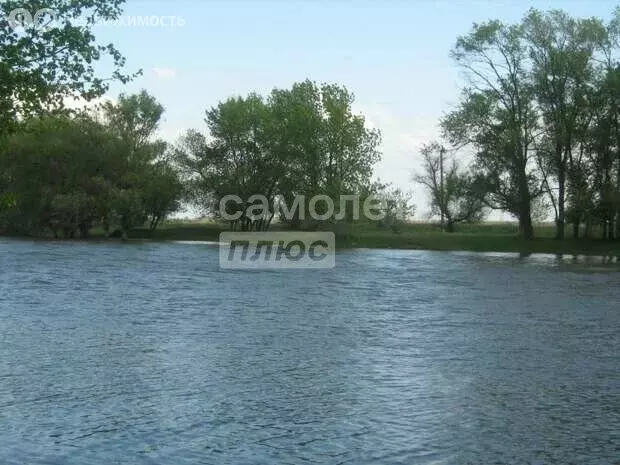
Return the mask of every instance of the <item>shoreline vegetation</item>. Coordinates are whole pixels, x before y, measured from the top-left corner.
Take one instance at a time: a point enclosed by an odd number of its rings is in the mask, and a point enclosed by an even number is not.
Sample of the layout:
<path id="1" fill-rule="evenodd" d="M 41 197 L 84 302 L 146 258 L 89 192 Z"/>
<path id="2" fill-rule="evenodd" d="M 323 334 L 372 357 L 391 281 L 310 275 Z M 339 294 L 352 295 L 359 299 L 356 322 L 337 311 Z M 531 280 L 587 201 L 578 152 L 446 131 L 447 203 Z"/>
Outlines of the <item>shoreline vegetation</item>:
<path id="1" fill-rule="evenodd" d="M 185 128 L 174 141 L 159 138 L 165 106 L 146 90 L 109 100 L 110 79 L 97 78 L 93 64 L 105 50 L 116 66 L 112 79 L 125 85 L 141 73 L 126 73 L 124 56 L 112 45 L 97 44 L 89 27 L 71 27 L 71 19 L 84 18 L 84 9 L 94 9 L 87 25 L 121 16 L 123 0 L 74 1 L 65 2 L 63 27 L 52 27 L 53 34 L 39 34 L 34 26 L 10 35 L 0 47 L 0 63 L 11 63 L 2 78 L 12 85 L 0 89 L 0 235 L 49 236 L 65 239 L 116 236 L 123 240 L 217 240 L 222 230 L 267 231 L 277 229 L 334 231 L 338 248 L 358 247 L 539 253 L 617 255 L 620 240 L 620 6 L 607 18 L 576 18 L 563 11 L 529 9 L 518 23 L 488 20 L 458 33 L 449 54 L 465 79 L 458 82 L 459 99 L 438 122 L 437 138 L 411 150 L 419 165 L 410 173 L 412 185 L 398 186 L 376 176 L 385 148 L 381 130 L 356 109 L 356 94 L 344 85 L 306 79 L 262 93 L 252 92 L 206 103 L 202 128 Z M 428 216 L 417 216 L 413 184 L 426 191 Z M 189 210 L 214 220 L 209 224 L 167 220 Z M 508 213 L 517 224 L 484 223 L 492 211 Z M 419 217 L 441 219 L 442 226 L 412 222 Z M 63 102 L 70 95 L 82 100 L 78 108 L 67 108 Z M 553 225 L 538 223 L 552 217 Z"/>
<path id="2" fill-rule="evenodd" d="M 335 231 L 337 249 L 351 249 L 355 248 L 487 252 L 533 254 L 579 255 L 591 256 L 614 257 L 620 262 L 620 242 L 603 240 L 598 238 L 566 238 L 560 241 L 554 237 L 555 227 L 551 222 L 537 225 L 538 236 L 532 240 L 523 240 L 518 234 L 518 224 L 509 222 L 487 222 L 461 226 L 458 232 L 441 232 L 437 223 L 411 223 L 402 225 L 397 231 L 372 225 L 347 225 L 322 229 Z M 87 241 L 109 241 L 128 242 L 157 241 L 218 242 L 220 233 L 230 231 L 228 225 L 211 221 L 189 220 L 170 220 L 153 231 L 147 227 L 130 230 L 126 241 L 119 237 L 107 236 L 99 229 L 93 230 L 88 238 L 56 239 L 52 236 L 31 236 L 2 234 L 0 237 L 17 239 L 48 240 L 62 242 Z M 274 225 L 270 230 L 287 230 L 283 225 Z"/>

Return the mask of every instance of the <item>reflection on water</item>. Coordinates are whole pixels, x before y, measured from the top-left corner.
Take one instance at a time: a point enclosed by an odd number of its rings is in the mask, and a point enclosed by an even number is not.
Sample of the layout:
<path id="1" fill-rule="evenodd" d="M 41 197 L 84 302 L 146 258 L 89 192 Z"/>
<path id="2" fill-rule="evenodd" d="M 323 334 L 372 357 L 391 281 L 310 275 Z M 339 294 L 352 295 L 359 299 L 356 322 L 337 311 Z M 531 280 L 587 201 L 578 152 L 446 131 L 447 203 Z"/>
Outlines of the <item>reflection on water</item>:
<path id="1" fill-rule="evenodd" d="M 562 271 L 583 272 L 591 271 L 596 272 L 615 272 L 620 271 L 620 257 L 612 255 L 606 256 L 579 255 L 569 254 L 534 254 L 527 252 L 515 253 L 493 252 L 484 252 L 473 254 L 469 252 L 450 252 L 457 255 L 470 256 L 484 261 L 488 260 L 497 263 L 517 263 L 521 265 L 525 265 L 530 264 L 539 267 L 555 268 Z"/>
<path id="2" fill-rule="evenodd" d="M 217 247 L 211 244 L 91 244 L 0 241 L 0 464 L 345 463 L 413 464 L 462 463 L 616 463 L 620 438 L 620 315 L 619 262 L 600 258 L 396 251 L 351 250 L 338 253 L 335 270 L 219 271 Z"/>

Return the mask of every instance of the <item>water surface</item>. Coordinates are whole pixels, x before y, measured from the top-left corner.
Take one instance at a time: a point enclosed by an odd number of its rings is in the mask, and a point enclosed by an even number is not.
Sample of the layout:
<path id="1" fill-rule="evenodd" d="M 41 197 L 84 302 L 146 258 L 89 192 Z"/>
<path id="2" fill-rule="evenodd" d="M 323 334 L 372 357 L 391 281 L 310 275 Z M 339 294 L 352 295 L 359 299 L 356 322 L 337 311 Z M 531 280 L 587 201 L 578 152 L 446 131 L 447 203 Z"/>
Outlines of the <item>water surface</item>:
<path id="1" fill-rule="evenodd" d="M 620 453 L 620 273 L 601 260 L 561 260 L 551 256 L 516 257 L 511 255 L 405 251 L 354 250 L 338 253 L 335 270 L 220 271 L 216 246 L 208 244 L 145 243 L 141 244 L 36 242 L 0 240 L 0 463 L 5 464 L 369 464 L 617 464 Z"/>

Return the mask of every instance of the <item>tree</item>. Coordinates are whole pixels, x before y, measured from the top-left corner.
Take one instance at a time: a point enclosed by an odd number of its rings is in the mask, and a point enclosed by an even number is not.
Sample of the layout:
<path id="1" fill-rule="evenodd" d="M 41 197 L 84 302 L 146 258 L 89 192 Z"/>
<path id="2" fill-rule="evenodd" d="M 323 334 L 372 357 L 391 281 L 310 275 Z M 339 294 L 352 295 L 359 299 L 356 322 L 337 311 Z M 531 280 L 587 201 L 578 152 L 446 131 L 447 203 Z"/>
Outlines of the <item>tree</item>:
<path id="1" fill-rule="evenodd" d="M 184 187 L 184 193 L 183 198 L 187 203 L 200 210 L 204 216 L 216 215 L 217 203 L 214 199 L 211 181 L 214 174 L 216 165 L 215 161 L 219 156 L 216 149 L 210 147 L 205 136 L 196 130 L 189 130 L 181 136 L 173 148 L 171 161 L 179 173 L 181 181 Z"/>
<path id="2" fill-rule="evenodd" d="M 6 142 L 0 149 L 0 196 L 3 200 L 0 210 L 0 225 L 5 230 L 26 234 L 43 234 L 47 229 L 56 237 L 72 238 L 78 236 L 87 237 L 93 226 L 102 226 L 107 233 L 116 226 L 124 238 L 133 227 L 142 226 L 147 219 L 152 230 L 169 214 L 179 209 L 183 191 L 179 175 L 166 158 L 167 144 L 151 138 L 161 115 L 161 106 L 144 92 L 139 96 L 120 97 L 118 105 L 106 105 L 107 118 L 100 122 L 87 111 L 72 115 L 47 115 L 25 119 L 6 138 Z"/>
<path id="3" fill-rule="evenodd" d="M 616 226 L 616 235 L 620 236 L 620 216 L 620 97 L 620 64 L 614 69 L 610 69 L 605 71 L 598 87 L 596 97 L 593 102 L 596 111 L 589 135 L 590 139 L 586 147 L 590 152 L 590 164 L 592 171 L 590 182 L 595 191 L 595 216 L 603 228 L 602 237 L 609 239 L 614 239 L 614 222 Z"/>
<path id="4" fill-rule="evenodd" d="M 416 208 L 412 200 L 412 196 L 411 192 L 405 192 L 400 188 L 396 187 L 389 183 L 376 182 L 371 186 L 370 191 L 374 199 L 380 200 L 381 216 L 383 218 L 377 221 L 380 227 L 388 227 L 394 232 L 399 232 L 402 226 L 413 217 Z"/>
<path id="5" fill-rule="evenodd" d="M 244 97 L 230 98 L 207 112 L 208 138 L 195 131 L 188 131 L 177 147 L 176 158 L 188 183 L 193 199 L 207 204 L 206 209 L 216 214 L 241 215 L 231 223 L 233 228 L 251 230 L 268 228 L 274 216 L 276 203 L 282 201 L 290 206 L 297 196 L 305 196 L 307 203 L 314 195 L 328 195 L 332 200 L 344 195 L 361 192 L 370 185 L 373 164 L 379 159 L 379 133 L 366 128 L 363 116 L 352 114 L 353 97 L 346 89 L 332 85 L 318 86 L 310 81 L 293 84 L 291 89 L 274 89 L 267 99 L 255 94 Z M 238 196 L 242 202 L 226 202 L 227 212 L 219 211 L 220 201 L 228 196 Z M 302 227 L 299 215 L 291 220 L 291 227 Z M 248 209 L 253 207 L 257 215 L 247 215 Z"/>
<path id="6" fill-rule="evenodd" d="M 206 120 L 212 138 L 211 147 L 211 171 L 208 180 L 218 207 L 221 199 L 228 195 L 238 196 L 241 200 L 241 204 L 227 203 L 227 207 L 238 210 L 241 215 L 238 220 L 233 220 L 233 228 L 238 226 L 243 230 L 266 229 L 273 216 L 265 216 L 269 205 L 273 204 L 281 177 L 283 166 L 270 149 L 269 133 L 267 128 L 270 121 L 269 111 L 262 97 L 256 94 L 251 94 L 246 98 L 231 98 L 208 111 Z M 254 205 L 253 196 L 261 196 L 267 200 L 264 210 L 255 216 L 248 215 L 248 207 Z M 236 212 L 228 211 L 230 215 Z"/>
<path id="7" fill-rule="evenodd" d="M 157 147 L 152 147 L 152 138 L 158 127 L 164 112 L 164 107 L 150 94 L 143 89 L 140 93 L 131 95 L 121 94 L 117 103 L 105 102 L 102 106 L 103 113 L 107 124 L 129 148 L 133 154 L 134 158 L 142 158 L 146 162 L 151 161 L 158 152 Z"/>
<path id="8" fill-rule="evenodd" d="M 10 130 L 18 120 L 43 111 L 62 108 L 64 98 L 81 97 L 88 100 L 103 95 L 107 90 L 112 79 L 125 83 L 138 74 L 128 75 L 123 73 L 125 60 L 113 44 L 98 44 L 91 30 L 97 21 L 117 19 L 121 12 L 122 0 L 4 0 L 0 6 L 0 134 Z M 29 15 L 35 15 L 35 11 L 44 9 L 58 18 L 42 26 L 35 24 L 17 29 L 11 21 L 11 12 L 18 9 Z M 108 77 L 98 77 L 95 64 L 106 56 L 111 59 L 112 71 Z"/>
<path id="9" fill-rule="evenodd" d="M 587 124 L 590 118 L 587 98 L 593 83 L 595 69 L 593 60 L 596 51 L 606 39 L 607 34 L 602 21 L 595 19 L 573 19 L 564 11 L 554 10 L 545 14 L 535 10 L 531 10 L 524 20 L 524 32 L 531 61 L 531 72 L 537 103 L 540 108 L 551 150 L 545 152 L 550 157 L 548 166 L 557 181 L 557 195 L 552 199 L 556 209 L 556 236 L 559 240 L 564 238 L 566 187 L 568 175 L 572 175 L 571 181 L 578 185 L 581 181 L 580 164 L 572 154 L 580 124 Z M 550 195 L 554 195 L 553 190 L 548 190 Z"/>
<path id="10" fill-rule="evenodd" d="M 472 145 L 476 151 L 477 165 L 484 177 L 490 206 L 508 211 L 518 218 L 521 235 L 527 240 L 533 238 L 531 203 L 534 198 L 541 194 L 540 181 L 532 164 L 532 146 L 538 121 L 535 110 L 533 87 L 526 68 L 526 50 L 523 40 L 523 28 L 519 25 L 507 26 L 497 20 L 475 25 L 468 35 L 459 37 L 452 54 L 458 65 L 468 72 L 470 87 L 465 89 L 460 107 L 443 119 L 442 126 L 446 137 L 455 146 Z"/>
<path id="11" fill-rule="evenodd" d="M 150 166 L 145 174 L 147 181 L 142 190 L 142 199 L 146 216 L 149 223 L 149 229 L 155 230 L 160 223 L 170 214 L 180 210 L 181 206 L 181 199 L 184 193 L 184 188 L 177 170 L 168 160 L 161 160 Z"/>
<path id="12" fill-rule="evenodd" d="M 86 118 L 71 118 L 64 116 L 49 116 L 26 120 L 16 131 L 8 137 L 0 152 L 0 172 L 4 174 L 4 195 L 13 202 L 2 213 L 4 228 L 21 234 L 36 234 L 48 229 L 57 237 L 75 237 L 78 233 L 83 237 L 87 236 L 91 227 L 109 214 L 109 200 L 115 187 L 122 161 L 125 156 L 123 144 L 107 131 L 105 127 Z"/>
<path id="13" fill-rule="evenodd" d="M 348 194 L 358 194 L 369 189 L 373 166 L 381 159 L 379 148 L 381 137 L 378 131 L 366 127 L 364 116 L 353 114 L 354 95 L 345 88 L 331 84 L 318 85 L 310 80 L 295 84 L 288 90 L 275 89 L 270 96 L 269 102 L 275 126 L 271 129 L 274 137 L 272 146 L 279 159 L 285 160 L 286 168 L 280 191 L 285 201 L 290 202 L 297 195 L 304 195 L 308 200 L 315 195 L 328 195 L 332 200 Z M 299 226 L 298 220 L 293 218 L 292 227 Z"/>
<path id="14" fill-rule="evenodd" d="M 117 103 L 107 102 L 101 108 L 107 128 L 123 145 L 127 157 L 122 160 L 122 169 L 113 200 L 113 206 L 123 237 L 127 237 L 129 230 L 142 224 L 150 217 L 149 226 L 154 230 L 162 219 L 180 207 L 179 201 L 182 191 L 177 173 L 164 159 L 168 144 L 160 140 L 153 140 L 165 108 L 152 96 L 143 90 L 139 93 L 132 95 L 120 94 Z"/>
<path id="15" fill-rule="evenodd" d="M 446 220 L 446 232 L 454 232 L 456 224 L 464 222 L 478 222 L 483 219 L 485 210 L 484 195 L 475 183 L 474 178 L 462 170 L 454 158 L 445 159 L 445 149 L 438 142 L 433 142 L 422 147 L 421 152 L 423 159 L 423 172 L 414 175 L 414 180 L 422 185 L 428 190 L 431 200 L 431 214 L 440 215 Z"/>

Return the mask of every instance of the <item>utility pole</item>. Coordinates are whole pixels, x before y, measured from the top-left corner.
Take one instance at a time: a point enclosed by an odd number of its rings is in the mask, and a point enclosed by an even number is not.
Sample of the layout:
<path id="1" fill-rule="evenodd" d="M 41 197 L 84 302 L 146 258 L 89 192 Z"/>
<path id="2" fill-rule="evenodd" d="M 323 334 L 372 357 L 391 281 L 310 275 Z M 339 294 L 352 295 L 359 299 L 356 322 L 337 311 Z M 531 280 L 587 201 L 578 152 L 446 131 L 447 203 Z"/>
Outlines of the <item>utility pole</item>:
<path id="1" fill-rule="evenodd" d="M 441 215 L 440 231 L 443 232 L 444 230 L 444 175 L 443 168 L 445 152 L 445 148 L 441 145 L 440 152 L 440 199 L 440 217 Z"/>

